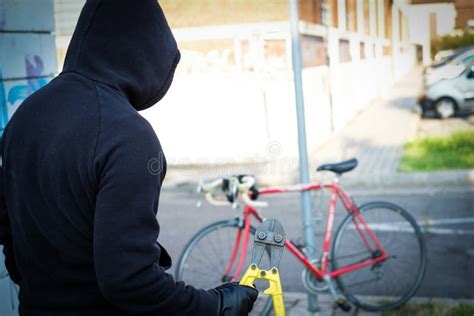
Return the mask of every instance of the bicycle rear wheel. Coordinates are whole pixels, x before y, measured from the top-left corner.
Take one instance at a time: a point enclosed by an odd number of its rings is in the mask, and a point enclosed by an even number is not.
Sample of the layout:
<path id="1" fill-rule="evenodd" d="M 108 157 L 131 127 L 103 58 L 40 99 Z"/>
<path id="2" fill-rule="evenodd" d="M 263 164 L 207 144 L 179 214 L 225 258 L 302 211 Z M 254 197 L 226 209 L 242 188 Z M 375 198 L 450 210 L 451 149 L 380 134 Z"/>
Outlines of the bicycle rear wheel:
<path id="1" fill-rule="evenodd" d="M 336 281 L 340 289 L 349 301 L 360 308 L 370 311 L 379 311 L 397 308 L 408 301 L 416 292 L 420 286 L 426 270 L 426 252 L 424 240 L 421 231 L 414 218 L 406 211 L 395 204 L 384 202 L 373 202 L 361 206 L 359 210 L 361 215 L 388 255 L 386 260 L 337 276 Z M 341 223 L 336 233 L 332 248 L 332 262 L 334 271 L 338 269 L 376 257 L 380 255 L 374 246 L 370 251 L 361 236 L 360 229 L 362 225 L 355 215 L 351 213 Z"/>
<path id="2" fill-rule="evenodd" d="M 175 276 L 178 281 L 183 281 L 198 288 L 210 289 L 224 282 L 229 282 L 229 277 L 233 275 L 241 254 L 240 248 L 231 271 L 225 275 L 226 269 L 230 260 L 237 236 L 238 231 L 241 230 L 243 240 L 243 228 L 238 219 L 215 222 L 205 227 L 193 236 L 183 250 L 178 262 L 176 269 Z M 267 315 L 272 308 L 272 304 L 271 297 L 263 295 L 263 291 L 268 285 L 256 280 L 256 286 L 260 293 L 259 297 L 253 308 L 251 315 Z M 251 262 L 255 228 L 251 226 L 245 263 L 244 264 L 238 278 L 239 280 L 247 269 Z M 269 261 L 269 254 L 267 254 Z"/>

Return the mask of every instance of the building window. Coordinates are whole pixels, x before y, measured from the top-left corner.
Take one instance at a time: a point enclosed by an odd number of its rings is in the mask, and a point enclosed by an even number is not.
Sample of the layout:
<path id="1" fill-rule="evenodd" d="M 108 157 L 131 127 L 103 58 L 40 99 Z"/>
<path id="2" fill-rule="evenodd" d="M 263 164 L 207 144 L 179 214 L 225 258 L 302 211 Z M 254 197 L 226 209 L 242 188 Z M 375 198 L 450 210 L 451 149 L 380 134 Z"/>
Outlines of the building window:
<path id="1" fill-rule="evenodd" d="M 377 0 L 376 3 L 376 26 L 377 30 L 376 34 L 379 38 L 383 38 L 385 37 L 385 33 L 384 8 L 384 0 Z"/>
<path id="2" fill-rule="evenodd" d="M 266 65 L 268 68 L 268 70 L 285 70 L 287 66 L 286 61 L 287 63 L 286 52 L 286 43 L 285 39 L 266 39 L 264 43 L 264 50 Z"/>
<path id="3" fill-rule="evenodd" d="M 329 8 L 330 14 L 330 25 L 335 28 L 338 28 L 339 25 L 338 20 L 338 0 L 330 0 Z"/>
<path id="4" fill-rule="evenodd" d="M 377 0 L 375 0 L 375 32 L 375 36 L 379 36 L 380 31 L 379 20 L 380 19 L 378 10 L 379 5 L 379 1 Z"/>
<path id="5" fill-rule="evenodd" d="M 346 10 L 346 26 L 348 31 L 353 32 L 357 32 L 357 4 L 356 0 L 346 0 L 345 4 Z"/>
<path id="6" fill-rule="evenodd" d="M 392 7 L 391 0 L 384 0 L 384 6 L 385 26 L 385 38 L 390 40 L 391 38 L 392 40 Z"/>
<path id="7" fill-rule="evenodd" d="M 371 35 L 370 28 L 370 5 L 369 0 L 363 0 L 363 20 L 364 30 L 364 34 L 369 35 Z"/>
<path id="8" fill-rule="evenodd" d="M 348 40 L 344 39 L 340 39 L 339 42 L 339 61 L 340 63 L 344 63 L 351 62 L 352 60 L 352 58 L 350 50 L 350 44 Z"/>
<path id="9" fill-rule="evenodd" d="M 306 35 L 302 35 L 301 38 L 302 55 L 303 67 L 305 68 L 314 67 L 326 64 L 326 52 L 324 44 L 324 41 L 322 37 Z"/>
<path id="10" fill-rule="evenodd" d="M 366 59 L 366 55 L 365 42 L 360 42 L 360 59 L 362 60 Z"/>
<path id="11" fill-rule="evenodd" d="M 300 16 L 301 20 L 312 23 L 316 24 L 320 24 L 321 22 L 321 0 L 299 0 Z"/>

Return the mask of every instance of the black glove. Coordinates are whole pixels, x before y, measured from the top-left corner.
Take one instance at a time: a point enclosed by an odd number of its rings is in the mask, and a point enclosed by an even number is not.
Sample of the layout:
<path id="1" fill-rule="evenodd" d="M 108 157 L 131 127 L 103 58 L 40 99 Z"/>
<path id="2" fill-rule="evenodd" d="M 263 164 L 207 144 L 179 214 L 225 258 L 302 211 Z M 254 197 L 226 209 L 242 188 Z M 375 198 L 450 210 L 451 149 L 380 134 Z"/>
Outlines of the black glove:
<path id="1" fill-rule="evenodd" d="M 230 283 L 226 283 L 219 286 L 212 290 L 213 291 L 218 294 L 219 299 L 218 316 L 247 316 L 250 311 L 252 310 L 254 302 L 256 301 L 258 295 L 258 291 L 254 288 L 246 286 L 240 285 L 236 282 L 232 282 Z"/>

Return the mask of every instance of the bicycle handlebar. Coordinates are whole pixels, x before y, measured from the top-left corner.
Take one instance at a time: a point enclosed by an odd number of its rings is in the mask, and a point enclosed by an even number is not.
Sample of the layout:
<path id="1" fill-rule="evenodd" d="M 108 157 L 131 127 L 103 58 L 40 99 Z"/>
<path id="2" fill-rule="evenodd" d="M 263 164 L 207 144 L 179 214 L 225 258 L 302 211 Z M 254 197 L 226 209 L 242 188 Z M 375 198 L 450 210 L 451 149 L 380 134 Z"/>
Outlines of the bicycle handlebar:
<path id="1" fill-rule="evenodd" d="M 255 183 L 255 178 L 251 176 L 243 176 L 240 180 L 236 177 L 231 177 L 228 182 L 237 187 L 238 191 L 241 195 L 242 199 L 245 204 L 255 208 L 267 207 L 269 203 L 262 201 L 258 201 L 252 200 L 249 194 L 251 188 Z M 210 204 L 218 206 L 222 206 L 232 204 L 228 201 L 218 200 L 214 198 L 213 191 L 214 189 L 219 187 L 223 189 L 224 182 L 224 178 L 219 178 L 209 183 L 200 185 L 197 191 L 201 191 L 205 193 L 205 198 Z"/>

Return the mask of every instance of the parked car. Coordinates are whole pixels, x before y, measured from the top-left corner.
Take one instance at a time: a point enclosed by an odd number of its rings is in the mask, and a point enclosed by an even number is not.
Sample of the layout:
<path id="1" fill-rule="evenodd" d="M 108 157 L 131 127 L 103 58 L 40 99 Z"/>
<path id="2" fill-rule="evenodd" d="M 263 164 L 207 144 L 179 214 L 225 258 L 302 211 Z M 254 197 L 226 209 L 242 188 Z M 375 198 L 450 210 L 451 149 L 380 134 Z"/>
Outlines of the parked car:
<path id="1" fill-rule="evenodd" d="M 457 114 L 472 113 L 474 110 L 474 62 L 470 62 L 458 76 L 447 79 L 442 79 L 432 84 L 425 87 L 424 93 L 419 99 L 418 101 L 423 117 L 427 112 L 434 111 L 439 118 L 446 118 Z"/>
<path id="2" fill-rule="evenodd" d="M 456 49 L 450 56 L 444 56 L 446 57 L 439 60 L 437 60 L 435 56 L 435 61 L 430 65 L 424 68 L 424 73 L 428 74 L 432 72 L 435 69 L 443 66 L 452 61 L 457 57 L 463 53 L 470 50 L 474 50 L 474 45 L 470 45 L 472 46 L 467 46 Z"/>
<path id="3" fill-rule="evenodd" d="M 462 53 L 458 55 L 447 63 L 441 66 L 432 69 L 432 70 L 425 73 L 424 81 L 425 85 L 431 85 L 438 81 L 442 79 L 446 79 L 453 78 L 457 77 L 460 73 L 464 71 L 466 65 L 473 61 L 474 61 L 474 48 L 466 50 Z"/>
<path id="4" fill-rule="evenodd" d="M 448 50 L 443 50 L 438 52 L 434 57 L 434 61 L 435 63 L 439 63 L 445 60 L 456 53 L 456 50 L 450 49 Z"/>

